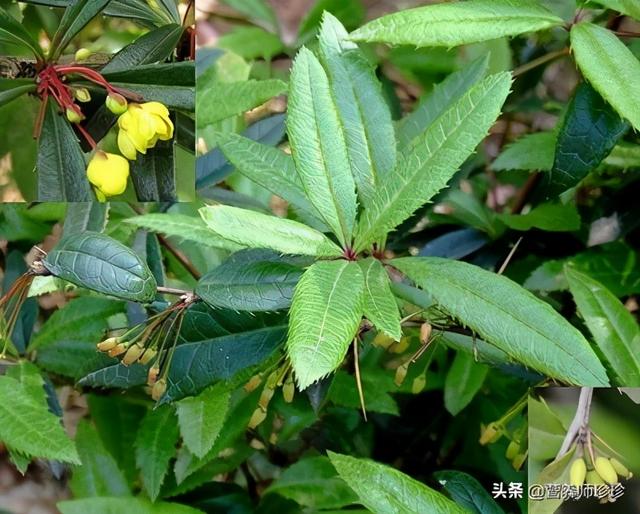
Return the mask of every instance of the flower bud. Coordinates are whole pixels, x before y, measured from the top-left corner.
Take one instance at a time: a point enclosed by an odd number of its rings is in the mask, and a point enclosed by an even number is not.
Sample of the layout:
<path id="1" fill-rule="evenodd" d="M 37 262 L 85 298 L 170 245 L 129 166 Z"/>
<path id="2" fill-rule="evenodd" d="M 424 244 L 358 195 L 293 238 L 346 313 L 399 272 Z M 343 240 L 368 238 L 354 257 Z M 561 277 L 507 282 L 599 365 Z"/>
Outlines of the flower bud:
<path id="1" fill-rule="evenodd" d="M 166 391 L 167 386 L 166 379 L 162 378 L 153 385 L 151 395 L 153 400 L 157 401 L 163 396 Z"/>
<path id="2" fill-rule="evenodd" d="M 112 349 L 108 350 L 108 354 L 110 357 L 114 357 L 122 354 L 126 352 L 128 347 L 126 343 L 120 343 L 113 347 Z"/>
<path id="3" fill-rule="evenodd" d="M 120 115 L 126 112 L 128 106 L 126 98 L 120 94 L 114 92 L 110 92 L 105 101 L 106 106 L 113 114 Z"/>
<path id="4" fill-rule="evenodd" d="M 426 385 L 426 376 L 425 374 L 421 374 L 413 380 L 412 387 L 412 394 L 417 394 L 421 393 L 424 389 Z"/>
<path id="5" fill-rule="evenodd" d="M 508 460 L 512 460 L 517 456 L 520 449 L 520 445 L 517 441 L 513 440 L 509 443 L 509 444 L 506 451 L 505 456 Z"/>
<path id="6" fill-rule="evenodd" d="M 260 407 L 266 410 L 267 407 L 269 403 L 275 392 L 275 388 L 271 388 L 267 386 L 265 386 L 262 392 L 258 403 Z"/>
<path id="7" fill-rule="evenodd" d="M 292 402 L 294 397 L 295 391 L 295 386 L 292 380 L 287 380 L 283 386 L 282 391 L 285 402 L 290 403 Z"/>
<path id="8" fill-rule="evenodd" d="M 157 354 L 157 350 L 156 350 L 152 348 L 147 348 L 141 356 L 140 355 L 139 362 L 143 365 L 145 365 L 149 363 Z"/>
<path id="9" fill-rule="evenodd" d="M 375 337 L 372 342 L 373 345 L 379 347 L 386 349 L 394 342 L 393 338 L 392 338 L 388 336 L 382 332 L 378 332 L 378 333 Z"/>
<path id="10" fill-rule="evenodd" d="M 591 470 L 586 473 L 586 478 L 585 480 L 587 484 L 599 485 L 603 485 L 605 483 L 600 476 L 595 470 Z"/>
<path id="11" fill-rule="evenodd" d="M 394 379 L 396 386 L 400 387 L 403 383 L 406 377 L 408 370 L 408 363 L 405 363 L 397 367 Z"/>
<path id="12" fill-rule="evenodd" d="M 128 366 L 132 364 L 138 360 L 144 351 L 144 347 L 136 343 L 130 346 L 121 362 L 123 365 Z"/>
<path id="13" fill-rule="evenodd" d="M 502 435 L 502 429 L 494 422 L 490 423 L 490 424 L 483 428 L 479 442 L 481 445 L 485 445 L 489 443 L 493 443 L 500 439 Z"/>
<path id="14" fill-rule="evenodd" d="M 609 460 L 612 466 L 618 475 L 622 476 L 627 479 L 631 479 L 633 475 L 626 466 L 624 466 L 621 462 L 614 458 L 610 458 Z"/>
<path id="15" fill-rule="evenodd" d="M 585 462 L 583 458 L 578 458 L 573 461 L 570 470 L 570 485 L 578 487 L 583 485 L 585 481 L 587 471 Z"/>
<path id="16" fill-rule="evenodd" d="M 607 458 L 603 457 L 597 457 L 594 464 L 595 469 L 602 479 L 609 484 L 613 485 L 618 482 L 618 477 L 616 472 L 614 468 Z"/>
<path id="17" fill-rule="evenodd" d="M 78 112 L 74 109 L 68 107 L 66 110 L 66 117 L 70 123 L 79 123 L 85 118 L 82 114 Z"/>
<path id="18" fill-rule="evenodd" d="M 252 415 L 248 424 L 248 428 L 251 429 L 255 428 L 263 422 L 266 418 L 267 414 L 266 410 L 264 410 L 259 407 L 254 410 Z"/>
<path id="19" fill-rule="evenodd" d="M 112 349 L 118 344 L 119 340 L 119 338 L 115 337 L 111 337 L 97 344 L 97 349 L 102 352 L 106 352 Z"/>
<path id="20" fill-rule="evenodd" d="M 148 371 L 147 384 L 152 387 L 153 387 L 157 380 L 160 370 L 159 365 L 156 364 L 151 367 Z"/>
<path id="21" fill-rule="evenodd" d="M 73 90 L 73 94 L 75 99 L 81 102 L 88 102 L 91 100 L 91 96 L 87 88 L 79 87 L 81 88 L 74 88 Z"/>
<path id="22" fill-rule="evenodd" d="M 75 58 L 74 56 L 75 61 L 82 61 L 88 59 L 92 54 L 92 53 L 89 49 L 85 48 L 81 48 L 76 51 L 75 56 Z"/>
<path id="23" fill-rule="evenodd" d="M 396 354 L 400 354 L 406 351 L 410 344 L 410 337 L 402 337 L 400 341 L 396 343 L 389 346 L 388 351 Z"/>
<path id="24" fill-rule="evenodd" d="M 247 393 L 254 391 L 260 384 L 262 382 L 262 378 L 260 374 L 255 374 L 257 375 L 252 376 L 249 381 L 245 384 L 244 389 Z"/>
<path id="25" fill-rule="evenodd" d="M 424 323 L 421 325 L 420 332 L 420 340 L 422 344 L 426 344 L 429 340 L 431 335 L 432 330 L 432 326 L 428 323 Z"/>
<path id="26" fill-rule="evenodd" d="M 87 177 L 96 192 L 96 196 L 103 200 L 110 196 L 115 196 L 123 193 L 126 188 L 129 175 L 130 166 L 128 161 L 122 156 L 101 151 L 98 150 L 87 166 Z"/>

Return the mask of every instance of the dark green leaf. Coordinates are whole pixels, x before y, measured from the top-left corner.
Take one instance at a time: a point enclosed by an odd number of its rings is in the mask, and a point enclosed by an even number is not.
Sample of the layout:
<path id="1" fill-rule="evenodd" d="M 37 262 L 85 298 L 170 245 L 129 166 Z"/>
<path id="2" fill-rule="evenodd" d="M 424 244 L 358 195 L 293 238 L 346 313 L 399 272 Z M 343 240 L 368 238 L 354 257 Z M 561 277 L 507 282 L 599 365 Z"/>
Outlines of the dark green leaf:
<path id="1" fill-rule="evenodd" d="M 97 232 L 102 232 L 106 226 L 109 207 L 109 203 L 99 202 L 75 202 L 68 204 L 63 227 L 63 234 L 66 235 L 88 231 Z"/>
<path id="2" fill-rule="evenodd" d="M 130 491 L 125 477 L 112 456 L 108 453 L 95 429 L 86 420 L 82 420 L 78 426 L 75 439 L 81 461 L 81 465 L 74 467 L 72 478 L 69 485 L 74 497 L 79 498 L 97 496 L 130 496 Z"/>
<path id="3" fill-rule="evenodd" d="M 162 103 L 170 109 L 175 109 L 189 112 L 193 112 L 195 108 L 195 88 L 186 86 L 166 86 L 156 85 L 136 84 L 120 82 L 113 82 L 113 86 L 131 91 L 140 95 L 147 101 L 157 101 Z"/>
<path id="4" fill-rule="evenodd" d="M 144 385 L 147 381 L 148 371 L 147 367 L 140 364 L 135 364 L 128 366 L 119 363 L 107 366 L 88 374 L 78 381 L 80 385 L 95 387 L 118 388 L 127 389 L 135 386 Z"/>
<path id="5" fill-rule="evenodd" d="M 0 92 L 0 107 L 23 95 L 31 92 L 35 91 L 36 86 L 32 84 L 33 85 L 16 85 L 16 87 L 11 88 L 4 90 Z"/>
<path id="6" fill-rule="evenodd" d="M 489 367 L 476 361 L 473 355 L 462 352 L 458 352 L 455 357 L 453 362 L 447 373 L 444 390 L 444 395 L 445 407 L 454 417 L 471 402 L 476 394 L 481 388 L 489 369 Z"/>
<path id="7" fill-rule="evenodd" d="M 434 474 L 435 478 L 439 481 L 455 502 L 464 507 L 474 514 L 504 514 L 503 510 L 495 501 L 480 482 L 470 475 L 459 471 L 439 471 Z"/>
<path id="8" fill-rule="evenodd" d="M 49 101 L 47 107 L 38 147 L 37 167 L 38 175 L 38 201 L 68 201 L 79 202 L 93 200 L 86 174 L 85 159 L 76 135 L 67 120 L 59 114 L 57 106 L 54 101 Z"/>
<path id="9" fill-rule="evenodd" d="M 315 35 L 319 27 L 324 12 L 330 13 L 338 19 L 348 30 L 352 30 L 358 27 L 365 19 L 365 9 L 361 0 L 316 0 L 313 6 L 307 13 L 302 20 L 300 24 L 298 36 L 298 44 L 305 44 Z"/>
<path id="10" fill-rule="evenodd" d="M 28 48 L 37 59 L 44 59 L 44 55 L 41 48 L 24 26 L 9 14 L 5 9 L 0 7 L 0 42 L 15 44 Z"/>
<path id="11" fill-rule="evenodd" d="M 42 263 L 52 274 L 79 286 L 124 299 L 142 302 L 152 301 L 156 293 L 156 283 L 146 263 L 130 249 L 108 236 L 96 233 L 87 232 L 79 234 L 73 234 L 60 241 Z"/>
<path id="12" fill-rule="evenodd" d="M 284 309 L 290 306 L 295 286 L 302 275 L 302 269 L 292 264 L 290 259 L 281 257 L 275 252 L 257 249 L 240 251 L 234 254 L 221 265 L 207 273 L 198 283 L 195 293 L 212 307 L 251 311 L 271 311 Z"/>
<path id="13" fill-rule="evenodd" d="M 554 163 L 550 172 L 545 174 L 544 193 L 547 198 L 551 198 L 575 186 L 591 171 L 595 169 L 610 152 L 629 127 L 629 123 L 625 121 L 611 107 L 588 83 L 584 82 L 577 89 L 570 103 L 557 139 Z"/>
<path id="14" fill-rule="evenodd" d="M 139 64 L 132 68 L 102 73 L 107 81 L 134 84 L 147 84 L 171 86 L 193 86 L 195 83 L 195 65 L 194 61 L 184 61 L 182 62 L 155 64 Z"/>
<path id="15" fill-rule="evenodd" d="M 62 514 L 114 514 L 126 512 L 128 514 L 202 514 L 202 511 L 181 504 L 175 503 L 160 502 L 152 503 L 148 500 L 140 498 L 125 498 L 103 497 L 97 497 L 78 500 L 73 500 L 61 501 L 56 505 Z"/>
<path id="16" fill-rule="evenodd" d="M 598 349 L 604 356 L 615 377 L 614 382 L 618 385 L 634 387 L 640 386 L 640 359 L 637 352 L 640 347 L 640 328 L 632 315 L 618 299 L 600 283 L 587 275 L 567 266 L 565 272 L 571 292 L 578 307 L 580 313 L 593 336 Z"/>
<path id="17" fill-rule="evenodd" d="M 275 351 L 284 341 L 286 326 L 275 326 L 216 338 L 194 343 L 185 343 L 178 346 L 175 351 L 169 372 L 167 392 L 161 400 L 162 403 L 178 400 L 184 397 L 197 394 L 209 385 L 218 380 L 226 380 L 231 378 L 240 370 L 251 367 L 263 361 Z"/>
<path id="18" fill-rule="evenodd" d="M 184 29 L 178 24 L 168 24 L 148 32 L 120 50 L 102 70 L 102 74 L 109 74 L 119 72 L 126 72 L 140 65 L 150 64 L 162 61 L 168 57 L 175 50 Z"/>
<path id="19" fill-rule="evenodd" d="M 51 44 L 51 48 L 50 52 L 53 60 L 57 59 L 76 35 L 94 18 L 106 7 L 110 0 L 77 0 L 67 7 Z"/>
<path id="20" fill-rule="evenodd" d="M 173 141 L 158 141 L 154 148 L 149 149 L 146 154 L 138 154 L 136 160 L 131 162 L 131 178 L 139 201 L 147 202 L 152 201 L 176 201 L 176 190 L 174 152 Z"/>

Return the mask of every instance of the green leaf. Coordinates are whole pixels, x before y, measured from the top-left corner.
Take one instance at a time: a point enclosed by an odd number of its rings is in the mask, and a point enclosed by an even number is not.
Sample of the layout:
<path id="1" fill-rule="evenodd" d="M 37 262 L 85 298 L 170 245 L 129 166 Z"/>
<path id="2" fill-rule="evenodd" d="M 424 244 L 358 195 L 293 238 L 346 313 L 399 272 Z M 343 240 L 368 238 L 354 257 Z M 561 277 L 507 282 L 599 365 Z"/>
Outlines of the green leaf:
<path id="1" fill-rule="evenodd" d="M 113 457 L 106 449 L 95 429 L 86 420 L 82 420 L 78 426 L 75 440 L 80 458 L 81 465 L 74 467 L 72 477 L 69 485 L 74 497 L 79 498 L 97 496 L 130 496 L 130 491 L 125 477 Z"/>
<path id="2" fill-rule="evenodd" d="M 571 292 L 578 307 L 579 312 L 593 336 L 598 349 L 604 356 L 615 377 L 614 384 L 635 387 L 640 385 L 640 328 L 632 315 L 618 299 L 600 283 L 589 276 L 567 266 L 565 272 Z"/>
<path id="3" fill-rule="evenodd" d="M 179 428 L 173 407 L 166 405 L 149 411 L 143 420 L 137 434 L 135 443 L 136 461 L 142 475 L 142 481 L 146 490 L 153 502 L 158 496 L 163 482 L 169 467 L 169 461 L 175 456 L 177 443 L 179 436 Z"/>
<path id="4" fill-rule="evenodd" d="M 350 167 L 346 141 L 327 76 L 319 61 L 310 50 L 303 47 L 298 54 L 293 64 L 290 81 L 287 126 L 292 153 L 296 168 L 307 197 L 315 207 L 327 225 L 336 235 L 343 246 L 350 246 L 355 221 L 357 200 L 354 181 Z"/>
<path id="5" fill-rule="evenodd" d="M 277 494 L 294 501 L 301 505 L 315 510 L 338 509 L 356 502 L 358 498 L 337 474 L 335 469 L 327 457 L 317 456 L 302 459 L 290 466 L 265 490 L 264 494 Z"/>
<path id="6" fill-rule="evenodd" d="M 237 134 L 231 133 L 220 137 L 220 148 L 229 161 L 238 171 L 254 182 L 282 198 L 304 212 L 306 217 L 317 220 L 319 214 L 309 202 L 306 196 L 294 165 L 292 157 L 277 148 L 263 144 Z M 318 219 L 317 223 L 321 223 Z"/>
<path id="7" fill-rule="evenodd" d="M 150 3 L 145 0 L 112 0 L 105 9 L 104 14 L 109 16 L 125 18 L 129 20 L 134 20 L 142 25 L 153 28 L 157 25 L 161 25 L 166 26 L 167 22 L 175 21 L 162 9 L 154 8 Z"/>
<path id="8" fill-rule="evenodd" d="M 19 381 L 5 376 L 0 376 L 0 415 L 3 421 L 0 425 L 0 440 L 17 451 L 34 456 L 78 464 L 80 461 L 74 444 L 65 432 L 58 417 L 49 411 L 47 407 L 41 400 L 32 395 L 29 388 L 21 385 Z"/>
<path id="9" fill-rule="evenodd" d="M 183 32 L 183 28 L 177 24 L 168 24 L 153 30 L 141 36 L 118 52 L 102 70 L 102 73 L 107 76 L 112 73 L 120 72 L 124 72 L 141 65 L 150 64 L 162 61 L 168 57 L 175 49 Z"/>
<path id="10" fill-rule="evenodd" d="M 97 232 L 101 232 L 105 229 L 109 208 L 109 204 L 104 202 L 75 202 L 68 203 L 63 227 L 63 232 L 64 236 L 87 231 Z"/>
<path id="11" fill-rule="evenodd" d="M 37 59 L 44 60 L 44 55 L 42 50 L 37 42 L 26 29 L 25 26 L 8 13 L 4 8 L 0 8 L 0 42 L 19 45 L 30 50 Z"/>
<path id="12" fill-rule="evenodd" d="M 555 149 L 557 139 L 557 135 L 555 131 L 548 131 L 536 133 L 527 134 L 519 138 L 514 142 L 508 145 L 504 149 L 491 165 L 491 169 L 495 171 L 515 170 L 538 171 L 550 171 L 553 165 Z"/>
<path id="13" fill-rule="evenodd" d="M 195 88 L 186 86 L 170 86 L 150 84 L 141 84 L 121 82 L 113 82 L 112 86 L 131 91 L 140 95 L 147 101 L 155 101 L 163 103 L 166 107 L 172 110 L 179 110 L 187 112 L 194 112 L 195 106 Z"/>
<path id="14" fill-rule="evenodd" d="M 425 130 L 454 104 L 475 84 L 479 82 L 486 74 L 489 63 L 488 55 L 477 59 L 461 70 L 451 74 L 443 81 L 435 86 L 433 90 L 421 100 L 415 110 L 400 120 L 397 125 L 396 130 L 399 148 L 403 149 L 423 134 Z"/>
<path id="15" fill-rule="evenodd" d="M 402 329 L 400 323 L 400 312 L 394 296 L 390 288 L 389 278 L 383 266 L 379 260 L 371 257 L 357 262 L 361 266 L 365 285 L 364 294 L 364 314 L 367 319 L 372 322 L 377 329 L 382 331 L 397 342 L 402 336 Z"/>
<path id="16" fill-rule="evenodd" d="M 193 242 L 206 247 L 223 249 L 232 251 L 236 251 L 242 248 L 242 246 L 223 238 L 218 237 L 209 230 L 202 219 L 178 213 L 171 212 L 169 213 L 151 213 L 124 220 L 125 223 L 129 223 L 138 227 L 158 233 L 173 237 L 181 240 Z"/>
<path id="17" fill-rule="evenodd" d="M 452 364 L 447 373 L 444 388 L 444 399 L 446 410 L 455 416 L 467 406 L 473 399 L 482 386 L 489 370 L 489 367 L 476 361 L 473 355 L 462 352 L 458 352 L 455 357 Z"/>
<path id="18" fill-rule="evenodd" d="M 66 9 L 51 43 L 50 56 L 51 54 L 51 60 L 56 61 L 75 36 L 93 19 L 106 7 L 110 0 L 76 0 L 74 3 L 69 5 Z"/>
<path id="19" fill-rule="evenodd" d="M 627 131 L 629 126 L 602 98 L 588 83 L 582 83 L 576 90 L 567 110 L 557 138 L 554 161 L 550 173 L 544 175 L 545 196 L 551 198 L 575 186 L 591 171 L 595 169 L 612 150 L 618 141 Z"/>
<path id="20" fill-rule="evenodd" d="M 278 36 L 259 27 L 238 27 L 220 37 L 217 42 L 216 47 L 228 50 L 242 57 L 247 60 L 252 60 L 258 58 L 262 58 L 268 61 L 273 57 L 284 51 L 284 45 Z"/>
<path id="21" fill-rule="evenodd" d="M 623 143 L 617 145 L 605 159 L 604 164 L 613 168 L 618 168 L 624 170 L 635 168 L 640 168 L 640 146 L 634 144 L 621 142 Z"/>
<path id="22" fill-rule="evenodd" d="M 511 280 L 467 263 L 432 257 L 428 258 L 407 257 L 393 260 L 391 264 L 407 275 L 420 287 L 429 293 L 442 309 L 479 334 L 481 338 L 505 351 L 516 360 L 536 370 L 570 384 L 605 386 L 609 384 L 604 368 L 584 337 L 548 304 L 540 300 Z"/>
<path id="23" fill-rule="evenodd" d="M 529 427 L 528 442 L 529 457 L 534 460 L 543 461 L 554 459 L 560 449 L 567 431 L 567 428 L 553 411 L 549 407 L 546 403 L 529 396 L 527 410 Z"/>
<path id="24" fill-rule="evenodd" d="M 590 0 L 593 2 L 601 5 L 609 9 L 614 10 L 631 17 L 635 18 L 636 20 L 640 20 L 640 6 L 632 0 Z"/>
<path id="25" fill-rule="evenodd" d="M 144 202 L 163 201 L 176 201 L 176 176 L 174 148 L 173 141 L 158 141 L 153 149 L 148 150 L 146 154 L 138 154 L 136 160 L 131 162 L 131 179 L 133 183 L 138 201 Z"/>
<path id="26" fill-rule="evenodd" d="M 298 31 L 298 45 L 306 44 L 310 40 L 311 40 L 318 30 L 325 12 L 330 13 L 334 16 L 344 25 L 350 30 L 354 29 L 361 25 L 365 19 L 365 8 L 360 0 L 316 0 L 311 8 L 305 15 L 301 21 Z"/>
<path id="27" fill-rule="evenodd" d="M 147 265 L 137 254 L 121 243 L 103 234 L 87 232 L 67 236 L 61 240 L 42 262 L 46 269 L 54 275 L 82 287 L 123 299 L 141 302 L 152 301 L 156 293 L 156 282 Z"/>
<path id="28" fill-rule="evenodd" d="M 115 82 L 133 84 L 146 84 L 170 86 L 195 86 L 195 61 L 183 61 L 177 62 L 157 64 L 138 64 L 131 68 L 108 72 L 102 72 L 103 77 L 111 82 Z"/>
<path id="29" fill-rule="evenodd" d="M 275 96 L 285 93 L 288 86 L 283 81 L 273 79 L 259 81 L 251 80 L 239 82 L 224 82 L 218 81 L 212 84 L 207 84 L 198 88 L 197 110 L 198 116 L 198 126 L 202 127 L 248 111 L 264 103 Z"/>
<path id="30" fill-rule="evenodd" d="M 116 514 L 124 512 L 128 514 L 203 514 L 203 512 L 188 506 L 176 503 L 159 502 L 153 503 L 145 499 L 139 498 L 124 498 L 99 497 L 77 500 L 73 500 L 61 501 L 56 505 L 62 514 Z"/>
<path id="31" fill-rule="evenodd" d="M 217 380 L 228 380 L 242 370 L 252 367 L 268 358 L 283 342 L 285 335 L 285 326 L 274 326 L 242 332 L 192 343 L 184 343 L 177 346 L 173 358 L 167 381 L 168 385 L 166 395 L 161 399 L 161 403 L 178 400 L 186 396 L 195 395 Z"/>
<path id="32" fill-rule="evenodd" d="M 321 257 L 337 257 L 342 255 L 342 250 L 322 233 L 295 221 L 228 206 L 219 205 L 202 208 L 199 211 L 205 223 L 215 234 L 245 247 L 262 248 L 269 248 L 287 254 L 311 255 Z"/>
<path id="33" fill-rule="evenodd" d="M 197 396 L 183 399 L 176 403 L 176 408 L 179 421 L 180 433 L 188 450 L 199 458 L 204 457 L 213 446 L 224 424 L 229 407 L 230 395 L 229 390 L 219 385 L 215 385 L 206 389 Z"/>
<path id="34" fill-rule="evenodd" d="M 395 174 L 378 191 L 371 204 L 366 207 L 358 224 L 355 247 L 356 251 L 361 251 L 377 240 L 382 238 L 421 206 L 431 199 L 447 182 L 464 162 L 482 139 L 495 121 L 509 92 L 512 76 L 508 73 L 501 73 L 487 78 L 473 86 L 443 114 L 429 126 L 422 136 L 415 139 L 413 144 L 401 153 Z"/>
<path id="35" fill-rule="evenodd" d="M 589 23 L 583 22 L 573 26 L 570 32 L 572 51 L 579 68 L 593 87 L 621 116 L 629 121 L 636 130 L 640 130 L 640 106 L 629 92 L 629 84 L 640 84 L 640 63 L 630 50 L 608 29 Z"/>
<path id="36" fill-rule="evenodd" d="M 356 458 L 331 452 L 327 452 L 331 462 L 337 470 L 341 478 L 355 491 L 363 505 L 373 512 L 401 514 L 414 514 L 420 512 L 435 514 L 463 514 L 467 511 L 443 495 L 406 475 L 388 466 L 365 459 Z"/>
<path id="37" fill-rule="evenodd" d="M 86 174 L 85 159 L 76 135 L 64 116 L 59 115 L 55 102 L 49 101 L 47 106 L 41 134 L 38 145 L 37 160 L 38 184 L 38 201 L 59 201 L 80 202 L 93 200 Z"/>
<path id="38" fill-rule="evenodd" d="M 219 266 L 212 270 L 200 279 L 195 291 L 197 295 L 214 308 L 223 308 L 241 311 L 274 311 L 288 308 L 291 303 L 294 289 L 302 274 L 302 269 L 272 251 L 256 250 L 245 250 L 236 253 Z"/>
<path id="39" fill-rule="evenodd" d="M 528 0 L 469 0 L 464 2 L 453 2 L 408 9 L 381 17 L 366 24 L 351 34 L 351 39 L 355 41 L 372 42 L 384 42 L 397 45 L 405 44 L 419 47 L 428 46 L 441 46 L 448 47 L 496 39 L 502 37 L 543 30 L 564 24 L 563 20 L 535 2 Z"/>
<path id="40" fill-rule="evenodd" d="M 400 415 L 399 407 L 391 393 L 398 392 L 398 388 L 388 371 L 379 367 L 372 369 L 363 365 L 361 361 L 361 383 L 365 401 L 366 411 L 398 416 Z M 361 407 L 360 398 L 354 376 L 342 370 L 338 370 L 332 378 L 327 396 L 333 405 L 345 407 L 358 411 Z"/>
<path id="41" fill-rule="evenodd" d="M 36 86 L 32 84 L 30 85 L 16 85 L 15 87 L 0 91 L 0 107 L 25 94 L 35 91 Z"/>
<path id="42" fill-rule="evenodd" d="M 346 147 L 352 174 L 355 180 L 359 196 L 363 204 L 367 205 L 377 188 L 395 167 L 396 161 L 396 147 L 394 130 L 389 109 L 382 93 L 381 86 L 372 67 L 361 50 L 353 43 L 347 40 L 348 34 L 342 24 L 330 13 L 325 12 L 319 35 L 319 57 L 326 71 L 346 143 Z"/>
<path id="43" fill-rule="evenodd" d="M 289 332 L 286 346 L 288 355 L 291 361 L 299 388 L 304 389 L 334 371 L 342 362 L 350 345 L 358 330 L 363 313 L 364 277 L 358 263 L 341 260 L 325 262 L 317 262 L 307 269 L 296 287 L 290 312 Z"/>
<path id="44" fill-rule="evenodd" d="M 486 489 L 480 482 L 470 475 L 459 471 L 447 471 L 434 472 L 434 476 L 456 503 L 463 507 L 468 509 L 471 514 L 505 514 L 503 509 L 499 506 Z"/>
<path id="45" fill-rule="evenodd" d="M 245 15 L 251 20 L 256 22 L 266 28 L 274 30 L 278 27 L 278 20 L 271 6 L 264 0 L 221 0 L 226 4 Z"/>
<path id="46" fill-rule="evenodd" d="M 533 228 L 554 232 L 569 232 L 578 230 L 581 224 L 581 220 L 578 212 L 574 204 L 566 204 L 546 203 L 535 207 L 530 211 L 525 214 L 520 215 L 506 214 L 498 214 L 497 218 L 511 228 L 520 231 L 527 231 Z"/>
<path id="47" fill-rule="evenodd" d="M 128 366 L 118 363 L 110 365 L 89 373 L 78 381 L 79 385 L 94 387 L 121 388 L 126 389 L 145 384 L 148 376 L 148 367 L 140 364 L 135 364 Z"/>
<path id="48" fill-rule="evenodd" d="M 534 480 L 533 484 L 562 484 L 569 483 L 570 465 L 574 457 L 576 445 L 571 450 L 559 459 L 548 464 Z M 529 500 L 529 514 L 554 514 L 563 502 L 563 499 L 547 498 L 539 501 Z"/>

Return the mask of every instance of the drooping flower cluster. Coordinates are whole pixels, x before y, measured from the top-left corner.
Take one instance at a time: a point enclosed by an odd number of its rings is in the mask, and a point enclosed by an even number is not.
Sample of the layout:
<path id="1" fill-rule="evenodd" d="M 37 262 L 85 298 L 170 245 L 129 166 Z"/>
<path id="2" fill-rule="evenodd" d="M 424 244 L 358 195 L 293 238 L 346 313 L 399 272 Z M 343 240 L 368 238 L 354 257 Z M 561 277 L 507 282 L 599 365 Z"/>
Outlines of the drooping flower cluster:
<path id="1" fill-rule="evenodd" d="M 98 201 L 105 201 L 108 197 L 121 194 L 125 191 L 129 176 L 129 160 L 135 160 L 138 153 L 146 154 L 147 149 L 154 147 L 158 140 L 170 140 L 173 136 L 174 127 L 171 121 L 167 107 L 159 102 L 151 102 L 141 103 L 143 98 L 134 93 L 115 88 L 97 71 L 87 67 L 75 65 L 54 65 L 46 67 L 38 76 L 38 93 L 42 100 L 42 107 L 36 124 L 35 137 L 39 136 L 47 100 L 51 98 L 57 103 L 69 122 L 74 124 L 95 152 L 87 167 L 87 178 L 94 188 Z M 77 102 L 88 102 L 91 98 L 88 89 L 68 85 L 64 79 L 68 75 L 78 75 L 104 88 L 108 93 L 105 104 L 108 109 L 118 116 L 118 146 L 123 156 L 99 150 L 95 141 L 81 124 L 85 117 Z"/>

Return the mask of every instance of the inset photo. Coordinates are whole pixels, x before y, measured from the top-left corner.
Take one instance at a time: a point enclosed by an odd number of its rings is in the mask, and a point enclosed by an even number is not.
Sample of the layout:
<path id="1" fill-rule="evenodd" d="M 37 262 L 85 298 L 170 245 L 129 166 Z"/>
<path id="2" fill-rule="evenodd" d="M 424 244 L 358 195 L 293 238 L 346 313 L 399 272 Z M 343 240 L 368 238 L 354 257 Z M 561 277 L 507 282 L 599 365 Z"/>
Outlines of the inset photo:
<path id="1" fill-rule="evenodd" d="M 194 199 L 194 147 L 195 77 L 193 20 L 194 0 L 166 0 L 155 2 L 38 0 L 26 2 L 2 2 L 0 9 L 0 189 L 0 202 L 38 201 L 184 201 Z"/>
<path id="2" fill-rule="evenodd" d="M 640 512 L 640 481 L 637 477 L 640 470 L 640 388 L 549 387 L 536 389 L 530 396 L 528 404 L 529 430 L 529 514 L 572 514 L 615 513 L 626 514 Z"/>

